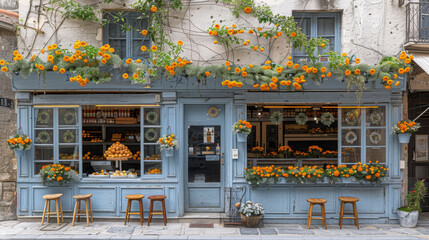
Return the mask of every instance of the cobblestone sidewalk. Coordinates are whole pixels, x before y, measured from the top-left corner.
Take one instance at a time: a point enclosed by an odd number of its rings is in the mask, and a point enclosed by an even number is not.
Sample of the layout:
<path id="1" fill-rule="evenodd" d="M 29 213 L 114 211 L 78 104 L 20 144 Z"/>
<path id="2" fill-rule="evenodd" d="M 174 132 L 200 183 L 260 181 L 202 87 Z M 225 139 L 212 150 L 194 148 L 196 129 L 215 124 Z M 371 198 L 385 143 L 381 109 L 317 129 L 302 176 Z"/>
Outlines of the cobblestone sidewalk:
<path id="1" fill-rule="evenodd" d="M 267 239 L 271 240 L 280 239 L 300 239 L 341 240 L 345 239 L 358 240 L 400 240 L 429 239 L 429 225 L 421 225 L 414 229 L 402 228 L 398 225 L 361 225 L 360 231 L 351 225 L 345 225 L 341 231 L 337 225 L 328 225 L 328 230 L 322 229 L 322 227 L 315 224 L 308 230 L 305 225 L 291 224 L 267 224 L 262 228 L 238 228 L 225 227 L 221 224 L 214 224 L 213 228 L 190 228 L 188 223 L 169 223 L 165 228 L 161 223 L 153 222 L 150 227 L 146 226 L 141 226 L 136 222 L 130 222 L 125 226 L 119 222 L 98 222 L 96 221 L 87 228 L 85 223 L 80 222 L 73 226 L 69 223 L 65 223 L 58 227 L 53 223 L 41 227 L 39 222 L 4 221 L 6 222 L 0 222 L 0 239 L 24 239 L 28 240 L 35 239 L 108 239 L 116 240 L 141 239 L 153 240 L 160 239 L 166 240 L 169 239 L 208 239 L 212 240 L 217 239 L 233 240 L 238 239 L 254 240 L 259 239 Z"/>

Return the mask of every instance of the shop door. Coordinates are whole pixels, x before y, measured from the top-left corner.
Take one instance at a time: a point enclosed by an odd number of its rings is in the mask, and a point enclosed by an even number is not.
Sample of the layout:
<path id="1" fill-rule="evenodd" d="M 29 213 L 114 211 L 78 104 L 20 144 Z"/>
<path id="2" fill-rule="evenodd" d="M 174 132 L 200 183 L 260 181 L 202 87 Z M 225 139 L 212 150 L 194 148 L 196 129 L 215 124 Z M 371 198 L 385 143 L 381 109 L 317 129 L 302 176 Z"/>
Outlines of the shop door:
<path id="1" fill-rule="evenodd" d="M 187 148 L 185 152 L 185 211 L 190 212 L 222 212 L 224 207 L 223 190 L 224 175 L 223 171 L 224 163 L 224 115 L 223 106 L 194 105 L 190 105 L 185 108 L 185 130 L 185 143 Z M 218 111 L 217 116 L 207 114 L 208 109 L 215 107 Z"/>

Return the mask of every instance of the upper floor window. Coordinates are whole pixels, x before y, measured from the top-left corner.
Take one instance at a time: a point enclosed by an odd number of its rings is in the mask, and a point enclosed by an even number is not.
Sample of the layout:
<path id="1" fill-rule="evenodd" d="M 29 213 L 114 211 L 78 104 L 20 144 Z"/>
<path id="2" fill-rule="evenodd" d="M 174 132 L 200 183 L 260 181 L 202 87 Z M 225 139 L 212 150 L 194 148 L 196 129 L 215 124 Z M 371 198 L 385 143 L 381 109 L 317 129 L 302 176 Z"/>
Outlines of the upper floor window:
<path id="1" fill-rule="evenodd" d="M 149 53 L 141 51 L 141 47 L 144 45 L 149 48 L 150 46 L 150 39 L 149 35 L 145 36 L 142 35 L 141 31 L 148 29 L 149 25 L 148 18 L 146 18 L 137 12 L 106 12 L 103 17 L 106 21 L 104 28 L 104 43 L 109 45 L 115 49 L 115 53 L 119 55 L 122 58 L 130 58 L 134 59 L 141 58 L 145 58 L 149 56 Z"/>
<path id="2" fill-rule="evenodd" d="M 330 51 L 340 51 L 340 13 L 304 12 L 294 12 L 293 15 L 297 24 L 301 29 L 304 34 L 309 38 L 318 38 L 320 37 L 329 40 L 329 44 L 324 49 L 320 48 L 319 51 L 321 55 L 320 61 L 324 62 L 328 61 L 327 56 L 323 54 Z M 293 48 L 293 57 L 295 62 L 306 62 L 310 60 L 307 55 L 303 49 Z"/>

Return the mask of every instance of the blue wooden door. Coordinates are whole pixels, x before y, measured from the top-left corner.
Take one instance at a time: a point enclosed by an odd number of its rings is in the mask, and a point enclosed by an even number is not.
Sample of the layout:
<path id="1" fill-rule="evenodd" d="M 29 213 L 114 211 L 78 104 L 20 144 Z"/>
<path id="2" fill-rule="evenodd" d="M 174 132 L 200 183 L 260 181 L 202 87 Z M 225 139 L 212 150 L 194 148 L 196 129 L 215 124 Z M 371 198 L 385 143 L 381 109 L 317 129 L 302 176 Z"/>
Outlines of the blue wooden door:
<path id="1" fill-rule="evenodd" d="M 225 105 L 208 105 L 204 104 L 198 105 L 193 104 L 191 105 L 185 105 L 185 154 L 184 158 L 185 174 L 185 211 L 190 212 L 223 212 L 224 208 L 224 195 L 223 191 L 224 183 L 224 155 L 225 109 Z"/>

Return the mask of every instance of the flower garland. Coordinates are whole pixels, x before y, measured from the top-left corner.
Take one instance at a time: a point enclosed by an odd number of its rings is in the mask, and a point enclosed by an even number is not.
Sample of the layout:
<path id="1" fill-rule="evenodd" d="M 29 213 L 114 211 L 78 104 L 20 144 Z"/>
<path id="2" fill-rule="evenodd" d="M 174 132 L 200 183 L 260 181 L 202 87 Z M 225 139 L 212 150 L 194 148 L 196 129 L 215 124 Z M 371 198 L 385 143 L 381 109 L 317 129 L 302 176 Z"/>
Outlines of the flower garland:
<path id="1" fill-rule="evenodd" d="M 281 167 L 268 166 L 264 167 L 259 166 L 250 168 L 245 168 L 245 177 L 247 182 L 253 187 L 260 186 L 271 182 L 275 183 L 279 181 L 283 178 L 288 182 L 302 183 L 323 181 L 326 176 L 331 184 L 342 179 L 349 179 L 347 178 L 355 179 L 362 182 L 380 182 L 383 178 L 387 176 L 388 168 L 378 162 L 374 163 L 370 161 L 369 164 L 365 164 L 359 163 L 352 166 L 342 165 L 339 166 L 329 165 L 324 168 L 320 168 L 317 166 L 306 166 L 299 168 L 295 166 Z"/>

